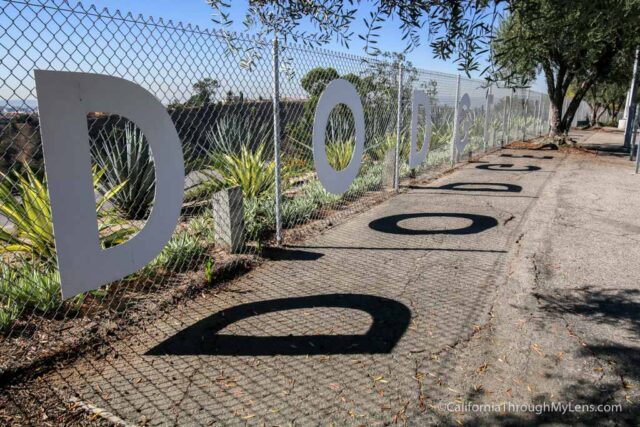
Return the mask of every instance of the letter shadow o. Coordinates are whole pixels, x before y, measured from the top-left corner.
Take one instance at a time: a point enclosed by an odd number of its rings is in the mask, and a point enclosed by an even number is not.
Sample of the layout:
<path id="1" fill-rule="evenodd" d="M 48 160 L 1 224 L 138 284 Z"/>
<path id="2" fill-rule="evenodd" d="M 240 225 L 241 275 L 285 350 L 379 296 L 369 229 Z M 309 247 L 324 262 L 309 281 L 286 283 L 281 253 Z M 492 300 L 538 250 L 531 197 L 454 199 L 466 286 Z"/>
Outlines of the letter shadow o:
<path id="1" fill-rule="evenodd" d="M 529 165 L 519 168 L 513 168 L 514 164 L 503 163 L 505 164 L 484 164 L 476 166 L 477 169 L 495 171 L 523 172 L 537 171 L 542 169 L 537 166 Z"/>
<path id="2" fill-rule="evenodd" d="M 434 189 L 447 190 L 481 192 L 508 192 L 517 193 L 521 192 L 523 188 L 518 185 L 506 183 L 493 183 L 489 182 L 485 183 L 481 182 L 473 183 L 475 182 L 459 182 L 455 183 L 451 183 L 443 185 L 439 187 L 434 187 Z M 471 188 L 465 188 L 465 186 L 471 186 Z M 503 187 L 501 188 L 490 188 L 492 187 Z"/>
<path id="3" fill-rule="evenodd" d="M 451 235 L 466 235 L 480 233 L 498 225 L 498 221 L 494 218 L 489 216 L 475 214 L 457 213 L 412 213 L 408 214 L 403 214 L 393 215 L 377 219 L 369 223 L 369 227 L 374 230 L 384 233 L 403 235 L 434 235 L 438 234 Z M 429 218 L 432 217 L 459 218 L 471 220 L 473 223 L 466 227 L 454 229 L 418 230 L 405 228 L 399 225 L 399 222 L 410 219 L 421 218 Z"/>

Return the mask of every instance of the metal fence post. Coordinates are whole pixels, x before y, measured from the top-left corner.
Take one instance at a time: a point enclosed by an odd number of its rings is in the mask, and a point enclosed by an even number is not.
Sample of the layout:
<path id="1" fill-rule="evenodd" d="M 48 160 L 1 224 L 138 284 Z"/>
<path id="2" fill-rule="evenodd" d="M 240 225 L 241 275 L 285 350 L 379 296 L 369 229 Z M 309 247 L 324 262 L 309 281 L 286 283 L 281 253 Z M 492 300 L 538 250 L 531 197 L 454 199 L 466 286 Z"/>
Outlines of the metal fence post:
<path id="1" fill-rule="evenodd" d="M 526 141 L 527 121 L 528 106 L 529 96 L 529 90 L 527 90 L 527 94 L 526 95 L 523 99 L 523 107 L 522 116 L 523 120 L 522 129 L 523 134 L 522 141 Z"/>
<path id="2" fill-rule="evenodd" d="M 624 147 L 629 147 L 631 150 L 631 140 L 633 128 L 633 122 L 635 121 L 636 113 L 636 101 L 637 83 L 638 61 L 640 52 L 637 47 L 635 53 L 635 58 L 633 68 L 632 78 L 630 88 L 630 99 L 627 117 L 627 121 L 625 125 L 624 142 Z"/>
<path id="3" fill-rule="evenodd" d="M 533 105 L 532 126 L 533 126 L 532 133 L 532 137 L 533 137 L 537 136 L 538 120 L 540 105 L 539 101 L 537 100 L 533 100 Z"/>
<path id="4" fill-rule="evenodd" d="M 632 161 L 634 160 L 635 149 L 636 145 L 637 132 L 638 124 L 637 117 L 633 120 L 632 133 L 631 144 L 629 160 Z"/>
<path id="5" fill-rule="evenodd" d="M 277 37 L 274 37 L 273 42 L 272 56 L 273 76 L 273 137 L 274 149 L 275 171 L 275 207 L 276 229 L 276 241 L 279 246 L 282 242 L 281 200 L 281 171 L 280 148 L 280 115 L 279 72 L 279 47 Z"/>
<path id="6" fill-rule="evenodd" d="M 536 134 L 537 136 L 542 134 L 543 130 L 543 108 L 544 96 L 541 92 L 539 102 L 539 108 L 536 125 Z"/>
<path id="7" fill-rule="evenodd" d="M 402 102 L 403 80 L 403 71 L 402 62 L 399 61 L 398 70 L 398 85 L 397 108 L 397 130 L 396 147 L 395 156 L 394 179 L 394 187 L 395 191 L 399 191 L 400 171 L 400 153 L 401 137 L 402 125 L 401 121 L 402 117 Z"/>
<path id="8" fill-rule="evenodd" d="M 509 99 L 508 108 L 506 118 L 505 142 L 505 144 L 509 144 L 510 142 L 510 136 L 512 112 L 513 106 L 518 104 L 517 103 L 516 98 L 515 94 L 509 97 Z"/>
<path id="9" fill-rule="evenodd" d="M 551 106 L 551 102 L 550 97 L 548 101 L 548 106 L 547 123 L 547 136 L 551 135 L 550 134 L 551 128 L 551 117 L 552 113 Z"/>
<path id="10" fill-rule="evenodd" d="M 487 89 L 485 97 L 485 118 L 483 138 L 483 152 L 487 152 L 487 144 L 489 137 L 489 132 L 490 134 L 489 127 L 490 123 L 489 122 L 490 117 L 489 114 L 489 98 L 491 87 L 490 85 Z"/>
<path id="11" fill-rule="evenodd" d="M 451 144 L 451 165 L 454 165 L 456 162 L 455 142 L 457 138 L 458 133 L 459 105 L 460 79 L 460 75 L 458 73 L 456 83 L 456 88 L 454 104 L 454 119 L 453 134 Z"/>
<path id="12" fill-rule="evenodd" d="M 637 146 L 636 159 L 636 163 L 635 172 L 637 175 L 640 169 L 640 144 L 638 144 Z"/>
<path id="13" fill-rule="evenodd" d="M 501 147 L 503 147 L 507 141 L 508 116 L 508 112 L 510 101 L 510 97 L 506 96 L 504 100 L 503 119 L 503 130 L 502 134 Z"/>

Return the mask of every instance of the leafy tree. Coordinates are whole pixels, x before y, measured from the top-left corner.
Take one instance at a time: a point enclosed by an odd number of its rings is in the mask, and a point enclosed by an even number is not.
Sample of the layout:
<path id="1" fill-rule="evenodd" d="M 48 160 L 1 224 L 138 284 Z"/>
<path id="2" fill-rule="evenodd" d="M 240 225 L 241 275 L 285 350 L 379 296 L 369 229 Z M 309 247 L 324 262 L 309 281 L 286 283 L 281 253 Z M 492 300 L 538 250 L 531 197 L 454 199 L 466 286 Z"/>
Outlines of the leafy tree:
<path id="1" fill-rule="evenodd" d="M 604 90 L 602 95 L 603 103 L 605 109 L 608 115 L 612 119 L 616 119 L 621 110 L 624 108 L 626 99 L 626 88 L 623 88 L 619 85 L 611 85 Z"/>
<path id="2" fill-rule="evenodd" d="M 630 76 L 632 72 L 631 62 L 624 55 L 619 55 L 616 61 L 612 64 L 610 72 L 597 82 L 593 84 L 585 96 L 585 100 L 589 105 L 592 111 L 591 124 L 596 125 L 600 122 L 603 115 L 607 113 L 609 118 L 609 122 L 615 121 L 619 112 L 624 106 L 626 99 Z M 575 83 L 570 90 L 575 91 Z"/>
<path id="3" fill-rule="evenodd" d="M 221 86 L 217 80 L 210 78 L 204 78 L 192 85 L 194 93 L 187 102 L 187 106 L 201 106 L 206 105 L 212 102 L 215 98 L 215 91 Z"/>
<path id="4" fill-rule="evenodd" d="M 201 107 L 214 102 L 216 90 L 220 87 L 219 82 L 215 79 L 207 77 L 200 80 L 193 84 L 192 87 L 194 93 L 187 101 L 183 103 L 178 100 L 174 100 L 167 105 L 167 108 L 172 109 L 176 109 L 188 107 Z"/>
<path id="5" fill-rule="evenodd" d="M 449 59 L 457 52 L 455 61 L 467 72 L 479 69 L 478 53 L 483 52 L 491 37 L 493 23 L 503 11 L 506 0 L 350 0 L 249 0 L 249 5 L 243 21 L 247 31 L 254 32 L 262 39 L 275 34 L 285 42 L 291 40 L 309 46 L 324 45 L 335 39 L 347 48 L 354 34 L 350 28 L 356 17 L 357 11 L 363 3 L 371 3 L 371 14 L 364 20 L 366 28 L 363 34 L 357 36 L 365 42 L 366 53 L 377 55 L 382 53 L 377 47 L 379 32 L 385 22 L 398 22 L 406 42 L 405 53 L 427 40 L 437 56 L 442 59 Z M 214 9 L 214 21 L 225 28 L 232 24 L 228 10 L 232 3 L 225 0 L 206 0 Z M 232 34 L 227 33 L 229 50 L 239 49 L 234 45 Z M 315 30 L 311 32 L 301 30 L 302 23 L 311 24 Z M 259 51 L 252 49 L 246 53 L 259 57 Z M 252 63 L 251 58 L 244 58 L 243 63 Z"/>
<path id="6" fill-rule="evenodd" d="M 625 104 L 627 92 L 627 86 L 616 82 L 595 83 L 590 89 L 585 98 L 592 111 L 592 116 L 590 120 L 592 125 L 596 125 L 601 122 L 602 117 L 606 112 L 610 120 L 615 120 L 618 114 Z"/>
<path id="7" fill-rule="evenodd" d="M 328 83 L 335 79 L 339 78 L 339 74 L 335 69 L 330 67 L 326 68 L 321 67 L 317 67 L 312 69 L 304 75 L 300 82 L 303 89 L 312 97 L 319 96 L 324 90 Z"/>
<path id="8" fill-rule="evenodd" d="M 493 59 L 497 65 L 492 77 L 514 86 L 525 86 L 534 79 L 537 73 L 543 73 L 551 103 L 551 135 L 561 135 L 567 132 L 580 104 L 594 84 L 610 81 L 612 74 L 616 72 L 617 64 L 630 64 L 632 51 L 638 40 L 635 22 L 640 16 L 640 3 L 632 0 L 575 0 L 571 2 L 560 2 L 552 0 L 531 0 L 521 3 L 513 3 L 510 15 L 502 22 L 493 46 Z M 565 110 L 563 103 L 573 85 L 573 96 Z"/>
<path id="9" fill-rule="evenodd" d="M 347 46 L 353 34 L 350 30 L 357 10 L 362 4 L 369 3 L 371 11 L 369 17 L 365 19 L 365 32 L 357 36 L 365 42 L 366 53 L 381 54 L 376 45 L 383 23 L 396 21 L 403 33 L 406 51 L 414 49 L 426 39 L 439 59 L 453 59 L 464 72 L 480 70 L 479 59 L 488 50 L 493 61 L 484 71 L 490 80 L 505 81 L 509 87 L 527 86 L 538 73 L 544 74 L 551 103 L 551 134 L 556 135 L 566 133 L 581 102 L 593 84 L 601 81 L 618 57 L 625 57 L 628 62 L 632 50 L 640 41 L 640 33 L 634 28 L 640 17 L 640 2 L 636 0 L 448 0 L 349 0 L 302 1 L 286 0 L 250 0 L 244 24 L 250 29 L 257 29 L 258 35 L 276 34 L 284 40 L 291 39 L 310 45 L 324 44 L 335 38 Z M 231 22 L 227 10 L 231 5 L 222 0 L 207 0 L 218 13 L 217 22 L 227 25 Z M 572 82 L 576 87 L 575 96 L 564 111 L 563 101 Z M 310 21 L 316 29 L 310 33 L 301 30 L 300 24 Z"/>

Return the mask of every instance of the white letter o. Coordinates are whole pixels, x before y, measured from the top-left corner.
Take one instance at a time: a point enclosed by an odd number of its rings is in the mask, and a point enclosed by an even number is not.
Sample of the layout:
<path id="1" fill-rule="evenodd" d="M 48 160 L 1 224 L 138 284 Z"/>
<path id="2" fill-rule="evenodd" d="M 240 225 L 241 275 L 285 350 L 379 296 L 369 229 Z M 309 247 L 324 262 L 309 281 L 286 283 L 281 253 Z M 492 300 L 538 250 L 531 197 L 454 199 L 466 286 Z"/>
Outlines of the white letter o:
<path id="1" fill-rule="evenodd" d="M 457 133 L 455 136 L 454 144 L 459 155 L 462 154 L 464 149 L 469 142 L 470 120 L 470 108 L 471 104 L 469 95 L 466 92 L 461 98 L 459 102 L 459 107 Z M 460 128 L 460 127 L 462 127 L 462 132 Z"/>
<path id="2" fill-rule="evenodd" d="M 347 191 L 359 172 L 361 159 L 364 150 L 365 130 L 365 125 L 363 108 L 357 91 L 353 85 L 344 79 L 337 79 L 330 82 L 320 96 L 316 109 L 312 136 L 314 163 L 319 180 L 327 191 L 334 194 L 341 194 Z M 351 160 L 345 169 L 337 171 L 330 165 L 326 155 L 326 126 L 330 113 L 339 104 L 345 104 L 352 112 L 355 123 L 355 147 Z"/>
<path id="3" fill-rule="evenodd" d="M 420 90 L 414 90 L 412 93 L 412 105 L 411 128 L 411 141 L 409 156 L 409 168 L 418 168 L 425 160 L 429 151 L 432 127 L 431 110 L 430 102 L 424 91 Z M 421 104 L 425 110 L 425 130 L 422 147 L 420 151 L 417 150 L 418 122 L 419 108 Z"/>

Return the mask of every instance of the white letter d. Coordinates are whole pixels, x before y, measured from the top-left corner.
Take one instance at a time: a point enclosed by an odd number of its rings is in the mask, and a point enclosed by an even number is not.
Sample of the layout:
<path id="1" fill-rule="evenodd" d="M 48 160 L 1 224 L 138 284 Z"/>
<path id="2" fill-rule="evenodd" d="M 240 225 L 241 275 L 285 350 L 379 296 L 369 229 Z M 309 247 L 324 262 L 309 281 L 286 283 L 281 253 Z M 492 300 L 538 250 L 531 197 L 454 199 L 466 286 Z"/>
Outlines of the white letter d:
<path id="1" fill-rule="evenodd" d="M 141 268 L 159 253 L 170 238 L 177 223 L 181 207 L 184 181 L 184 170 L 181 147 L 176 130 L 163 105 L 150 93 L 138 85 L 123 79 L 95 74 L 35 70 L 43 148 L 62 292 L 65 298 L 95 289 L 109 282 L 123 278 Z M 126 243 L 103 250 L 100 245 L 97 224 L 96 205 L 92 180 L 87 114 L 98 111 L 121 115 L 135 123 L 145 136 L 150 146 L 155 164 L 155 198 L 153 207 L 145 226 Z"/>

